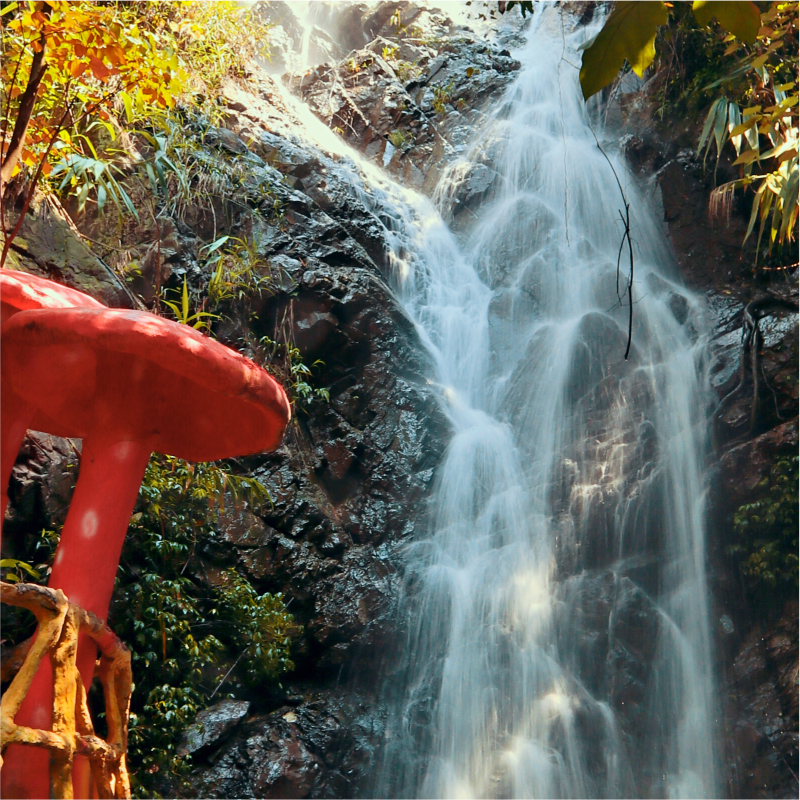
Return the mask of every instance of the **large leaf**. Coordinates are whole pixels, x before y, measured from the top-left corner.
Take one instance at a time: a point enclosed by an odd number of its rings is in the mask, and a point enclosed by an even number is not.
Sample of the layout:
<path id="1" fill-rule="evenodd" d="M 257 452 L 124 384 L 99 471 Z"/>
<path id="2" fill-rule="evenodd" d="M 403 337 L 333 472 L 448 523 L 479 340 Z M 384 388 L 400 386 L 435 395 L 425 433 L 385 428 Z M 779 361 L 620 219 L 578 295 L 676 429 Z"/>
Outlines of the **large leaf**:
<path id="1" fill-rule="evenodd" d="M 755 42 L 761 25 L 761 21 L 759 9 L 753 2 L 738 0 L 729 1 L 715 0 L 695 0 L 692 6 L 695 18 L 700 25 L 708 25 L 714 16 L 721 26 L 736 36 L 740 40 L 751 44 Z"/>
<path id="2" fill-rule="evenodd" d="M 655 57 L 655 38 L 657 27 L 666 24 L 668 16 L 667 8 L 663 2 L 653 2 L 647 0 L 643 2 L 618 2 L 599 34 L 583 53 L 580 81 L 585 100 L 612 82 L 627 59 L 636 75 L 641 77 Z"/>

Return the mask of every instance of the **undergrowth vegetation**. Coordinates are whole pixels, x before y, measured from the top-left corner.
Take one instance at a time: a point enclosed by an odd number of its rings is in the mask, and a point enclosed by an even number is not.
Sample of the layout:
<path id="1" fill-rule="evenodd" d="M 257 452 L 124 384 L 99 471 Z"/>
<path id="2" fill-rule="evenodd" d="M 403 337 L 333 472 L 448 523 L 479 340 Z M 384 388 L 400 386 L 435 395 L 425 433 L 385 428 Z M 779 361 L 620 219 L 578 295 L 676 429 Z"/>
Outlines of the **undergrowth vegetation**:
<path id="1" fill-rule="evenodd" d="M 188 769 L 189 760 L 176 752 L 181 733 L 213 696 L 226 696 L 247 686 L 272 682 L 293 666 L 289 654 L 292 638 L 299 632 L 280 595 L 262 594 L 233 569 L 221 572 L 214 581 L 202 580 L 191 567 L 193 558 L 218 544 L 220 516 L 228 502 L 228 513 L 257 512 L 270 501 L 268 491 L 255 479 L 236 476 L 219 464 L 191 464 L 170 456 L 154 455 L 149 462 L 123 550 L 110 621 L 118 635 L 131 645 L 136 688 L 133 693 L 129 753 L 137 796 L 152 797 L 165 775 L 181 775 Z"/>
<path id="2" fill-rule="evenodd" d="M 800 475 L 797 456 L 780 458 L 757 488 L 759 498 L 738 508 L 734 516 L 734 529 L 738 538 L 738 542 L 729 548 L 729 553 L 739 559 L 743 571 L 754 589 L 768 592 L 775 589 L 795 597 L 798 589 L 798 531 L 800 524 L 798 513 L 798 482 Z"/>

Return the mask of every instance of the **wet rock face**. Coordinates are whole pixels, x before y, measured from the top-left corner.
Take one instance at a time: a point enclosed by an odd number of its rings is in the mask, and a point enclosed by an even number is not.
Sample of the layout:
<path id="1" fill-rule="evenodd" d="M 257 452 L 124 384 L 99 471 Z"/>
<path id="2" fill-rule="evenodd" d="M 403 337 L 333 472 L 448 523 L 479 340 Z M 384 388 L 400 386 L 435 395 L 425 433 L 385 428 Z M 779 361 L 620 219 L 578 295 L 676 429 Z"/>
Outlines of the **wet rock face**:
<path id="1" fill-rule="evenodd" d="M 703 119 L 669 120 L 659 127 L 646 89 L 623 97 L 611 110 L 633 131 L 621 143 L 630 162 L 651 185 L 663 211 L 664 223 L 685 282 L 706 294 L 711 334 L 709 378 L 718 402 L 725 401 L 715 421 L 707 515 L 709 579 L 713 599 L 722 696 L 721 737 L 725 751 L 729 797 L 796 797 L 798 792 L 797 697 L 798 608 L 777 596 L 768 609 L 747 591 L 737 563 L 726 552 L 737 540 L 733 530 L 733 513 L 742 505 L 760 498 L 760 484 L 780 457 L 796 455 L 798 399 L 797 314 L 781 312 L 760 321 L 758 413 L 752 425 L 754 390 L 751 370 L 741 373 L 742 311 L 751 300 L 776 295 L 797 301 L 796 276 L 788 282 L 780 273 L 753 275 L 754 239 L 743 246 L 752 197 L 735 197 L 730 215 L 713 218 L 709 211 L 709 194 L 714 185 L 712 168 L 705 169 L 695 151 Z M 737 177 L 725 153 L 716 170 L 717 185 Z"/>
<path id="2" fill-rule="evenodd" d="M 177 750 L 179 755 L 185 755 L 191 753 L 196 753 L 205 747 L 216 744 L 232 730 L 245 717 L 250 706 L 250 702 L 226 699 L 209 708 L 198 713 L 194 723 L 185 731 Z"/>
<path id="3" fill-rule="evenodd" d="M 559 586 L 560 612 L 566 618 L 557 620 L 560 632 L 559 644 L 563 651 L 575 653 L 574 671 L 594 696 L 606 698 L 618 717 L 626 735 L 640 740 L 648 734 L 644 727 L 648 685 L 652 678 L 652 666 L 661 627 L 659 611 L 654 601 L 628 577 L 605 570 L 583 573 L 565 581 Z"/>
<path id="4" fill-rule="evenodd" d="M 324 63 L 306 74 L 292 76 L 289 84 L 327 125 L 341 134 L 345 140 L 414 189 L 432 192 L 447 162 L 464 149 L 471 132 L 482 118 L 482 107 L 509 82 L 520 65 L 500 46 L 489 44 L 469 30 L 456 26 L 438 10 L 402 3 L 381 3 L 374 9 L 360 15 L 351 42 L 355 50 L 336 63 Z M 467 205 L 485 195 L 497 175 L 485 169 L 476 171 L 465 184 L 459 202 Z"/>
<path id="5" fill-rule="evenodd" d="M 758 624 L 752 628 L 741 644 L 727 676 L 728 704 L 727 713 L 731 735 L 727 740 L 726 755 L 730 778 L 731 796 L 752 798 L 793 797 L 797 795 L 798 741 L 798 669 L 797 660 L 798 638 L 798 604 L 792 600 L 769 625 Z"/>
<path id="6" fill-rule="evenodd" d="M 240 723 L 225 744 L 214 752 L 206 764 L 194 771 L 191 783 L 192 792 L 181 796 L 217 798 L 266 798 L 353 797 L 368 775 L 370 765 L 375 763 L 377 749 L 385 733 L 382 710 L 366 706 L 358 697 L 340 692 L 318 692 L 300 705 L 284 705 L 272 713 L 253 716 Z"/>
<path id="7" fill-rule="evenodd" d="M 42 529 L 55 530 L 63 525 L 78 473 L 81 445 L 79 440 L 69 440 L 43 433 L 31 431 L 25 437 L 12 472 L 9 488 L 9 507 L 4 524 L 7 539 L 11 544 L 17 535 L 27 536 L 33 533 L 38 534 Z"/>

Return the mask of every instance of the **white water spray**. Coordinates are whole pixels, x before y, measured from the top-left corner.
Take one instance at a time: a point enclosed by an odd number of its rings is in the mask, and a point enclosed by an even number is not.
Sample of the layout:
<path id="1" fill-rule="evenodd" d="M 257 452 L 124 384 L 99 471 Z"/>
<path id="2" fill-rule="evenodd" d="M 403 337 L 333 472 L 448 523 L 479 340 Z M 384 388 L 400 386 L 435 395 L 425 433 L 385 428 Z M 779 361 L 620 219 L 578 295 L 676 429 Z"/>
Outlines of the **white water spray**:
<path id="1" fill-rule="evenodd" d="M 703 515 L 704 391 L 698 368 L 702 313 L 697 301 L 671 279 L 672 264 L 661 232 L 621 161 L 611 157 L 632 207 L 635 260 L 633 349 L 624 361 L 628 313 L 624 271 L 617 291 L 621 196 L 613 172 L 596 143 L 578 87 L 576 46 L 587 31 L 572 32 L 559 8 L 538 8 L 521 58 L 523 69 L 463 163 L 455 165 L 436 196 L 445 205 L 473 160 L 488 163 L 498 174 L 496 197 L 478 210 L 466 256 L 430 202 L 396 184 L 326 131 L 315 134 L 322 146 L 351 158 L 360 197 L 389 220 L 398 293 L 435 361 L 443 405 L 455 431 L 438 473 L 429 531 L 408 548 L 407 642 L 399 665 L 390 666 L 393 710 L 375 795 L 416 797 L 598 797 L 625 796 L 715 797 L 719 790 Z M 358 171 L 370 187 L 362 191 Z"/>

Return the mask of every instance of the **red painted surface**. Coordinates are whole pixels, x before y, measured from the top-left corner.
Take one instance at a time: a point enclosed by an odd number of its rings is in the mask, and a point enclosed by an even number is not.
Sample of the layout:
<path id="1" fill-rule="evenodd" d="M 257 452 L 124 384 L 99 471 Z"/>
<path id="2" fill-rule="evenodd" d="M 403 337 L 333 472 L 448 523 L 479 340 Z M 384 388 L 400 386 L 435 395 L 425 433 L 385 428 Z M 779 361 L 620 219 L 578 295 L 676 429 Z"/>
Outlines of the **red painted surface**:
<path id="1" fill-rule="evenodd" d="M 81 307 L 106 308 L 103 304 L 84 293 L 27 273 L 13 270 L 0 269 L 0 326 L 18 312 L 31 309 Z M 39 429 L 32 423 L 34 410 L 13 392 L 3 379 L 0 414 L 0 447 L 3 451 L 0 466 L 0 497 L 2 505 L 0 517 L 0 534 L 8 501 L 7 489 L 12 469 L 27 428 Z"/>
<path id="2" fill-rule="evenodd" d="M 62 534 L 49 585 L 62 589 L 71 600 L 105 619 L 126 530 L 150 453 L 155 450 L 197 462 L 276 449 L 292 414 L 283 387 L 253 362 L 190 328 L 144 312 L 97 308 L 42 308 L 16 312 L 2 327 L 2 391 L 20 421 L 27 413 L 36 428 L 61 436 L 84 439 L 79 479 Z M 43 751 L 19 746 L 9 749 L 3 770 L 3 797 L 42 797 L 47 795 L 47 755 Z M 49 670 L 41 669 L 17 718 L 18 724 L 48 727 L 53 694 Z M 96 654 L 93 646 L 84 641 L 79 644 L 78 664 L 85 686 L 90 685 Z M 86 790 L 76 785 L 76 797 Z"/>

